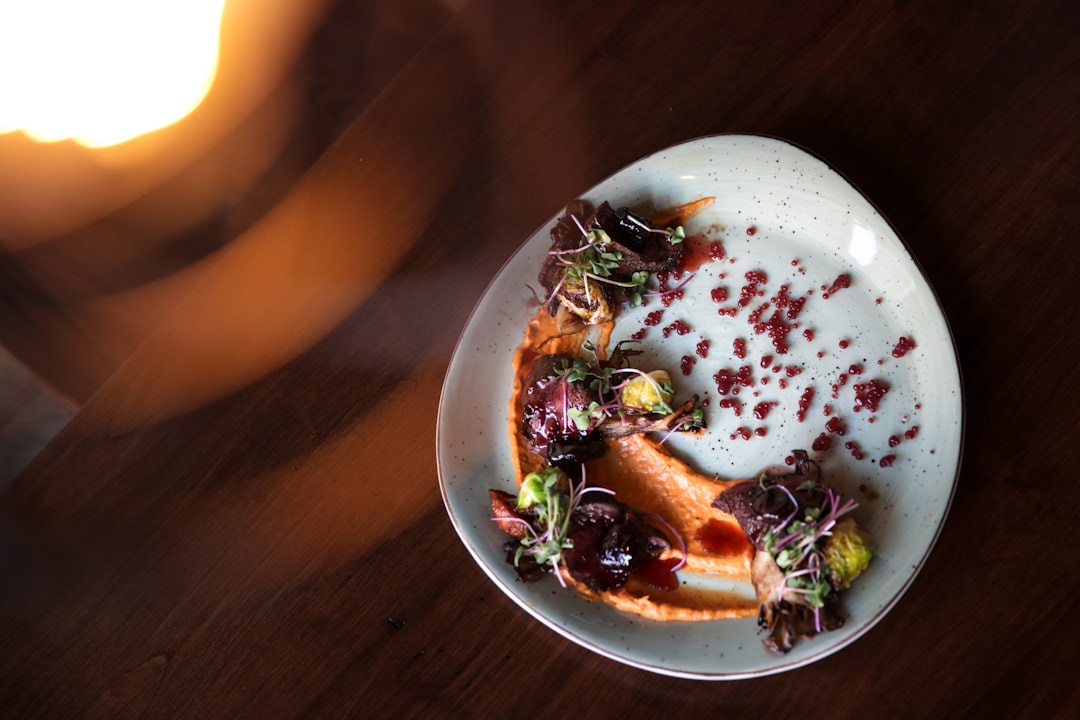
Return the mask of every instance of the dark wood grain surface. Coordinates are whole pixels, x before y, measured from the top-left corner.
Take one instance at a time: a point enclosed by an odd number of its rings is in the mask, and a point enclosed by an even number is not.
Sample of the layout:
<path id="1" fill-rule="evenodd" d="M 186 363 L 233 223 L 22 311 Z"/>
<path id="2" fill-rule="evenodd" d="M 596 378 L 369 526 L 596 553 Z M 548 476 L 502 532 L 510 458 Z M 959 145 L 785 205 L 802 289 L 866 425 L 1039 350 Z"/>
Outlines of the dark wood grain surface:
<path id="1" fill-rule="evenodd" d="M 1068 2 L 560 3 L 476 1 L 453 13 L 371 97 L 351 108 L 356 118 L 274 209 L 230 242 L 192 291 L 106 379 L 71 422 L 0 497 L 0 709 L 5 717 L 510 717 L 572 712 L 598 717 L 834 715 L 838 717 L 1063 717 L 1080 710 L 1078 632 L 1068 610 L 1077 587 L 1076 510 L 1080 503 L 1071 451 L 1080 435 L 1074 297 L 1080 273 L 1077 197 L 1079 14 Z M 824 158 L 870 197 L 905 239 L 940 296 L 958 346 L 966 392 L 966 444 L 953 506 L 934 551 L 908 593 L 876 627 L 852 646 L 801 670 L 737 683 L 665 678 L 616 664 L 564 640 L 524 614 L 485 577 L 458 541 L 440 501 L 435 460 L 435 420 L 442 379 L 457 337 L 487 283 L 520 242 L 568 200 L 629 162 L 675 142 L 721 132 L 761 133 L 791 140 Z"/>

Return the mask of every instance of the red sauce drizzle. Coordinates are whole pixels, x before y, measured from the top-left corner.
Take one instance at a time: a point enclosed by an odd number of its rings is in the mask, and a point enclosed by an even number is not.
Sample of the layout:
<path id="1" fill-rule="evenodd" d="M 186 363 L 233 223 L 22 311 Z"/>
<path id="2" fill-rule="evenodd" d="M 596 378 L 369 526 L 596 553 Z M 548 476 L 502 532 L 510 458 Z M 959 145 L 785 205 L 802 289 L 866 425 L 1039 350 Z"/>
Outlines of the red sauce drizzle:
<path id="1" fill-rule="evenodd" d="M 677 589 L 679 584 L 677 576 L 673 569 L 682 561 L 677 556 L 667 558 L 658 558 L 650 561 L 635 570 L 635 576 L 651 586 L 664 591 L 673 591 Z"/>
<path id="2" fill-rule="evenodd" d="M 753 552 L 753 547 L 742 530 L 735 524 L 718 520 L 714 518 L 709 520 L 696 531 L 695 536 L 706 552 L 715 555 L 729 555 L 739 553 L 749 553 Z"/>
<path id="3" fill-rule="evenodd" d="M 677 276 L 685 273 L 696 272 L 705 262 L 722 259 L 725 253 L 722 244 L 718 241 L 711 241 L 703 234 L 695 234 L 685 239 L 686 250 L 679 264 Z"/>
<path id="4" fill-rule="evenodd" d="M 850 287 L 850 277 L 845 274 L 840 274 L 828 288 L 822 285 L 823 294 L 823 298 L 827 299 L 832 295 L 842 289 Z"/>

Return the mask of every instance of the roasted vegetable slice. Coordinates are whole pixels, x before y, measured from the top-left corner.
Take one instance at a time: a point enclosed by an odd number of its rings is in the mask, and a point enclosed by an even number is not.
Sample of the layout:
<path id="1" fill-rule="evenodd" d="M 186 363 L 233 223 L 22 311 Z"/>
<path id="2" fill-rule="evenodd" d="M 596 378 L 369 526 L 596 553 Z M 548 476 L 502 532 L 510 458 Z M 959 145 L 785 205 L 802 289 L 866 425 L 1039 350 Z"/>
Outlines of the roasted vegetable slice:
<path id="1" fill-rule="evenodd" d="M 750 575 L 759 601 L 759 625 L 769 632 L 764 641 L 766 648 L 775 653 L 787 653 L 798 638 L 808 639 L 823 631 L 834 630 L 844 623 L 839 607 L 840 591 L 846 589 L 867 567 L 873 554 L 873 538 L 848 514 L 858 506 L 853 500 L 843 498 L 822 482 L 819 467 L 809 460 L 805 451 L 798 450 L 793 453 L 795 460 L 794 472 L 784 475 L 764 475 L 758 480 L 733 486 L 718 496 L 712 505 L 735 517 L 755 548 Z"/>

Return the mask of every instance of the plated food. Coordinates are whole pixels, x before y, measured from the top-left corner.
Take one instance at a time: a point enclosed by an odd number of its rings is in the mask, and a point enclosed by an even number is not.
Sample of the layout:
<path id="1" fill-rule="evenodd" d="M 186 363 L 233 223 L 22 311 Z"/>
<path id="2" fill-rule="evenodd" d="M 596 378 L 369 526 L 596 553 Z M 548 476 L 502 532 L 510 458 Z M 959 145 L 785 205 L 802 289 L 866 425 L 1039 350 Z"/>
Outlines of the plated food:
<path id="1" fill-rule="evenodd" d="M 756 608 L 749 600 L 728 592 L 688 591 L 682 573 L 722 574 L 754 584 L 759 625 L 769 631 L 764 647 L 777 654 L 789 653 L 797 637 L 806 639 L 844 625 L 839 596 L 866 569 L 873 554 L 873 539 L 849 514 L 858 504 L 840 496 L 822 482 L 817 467 L 801 449 L 793 453 L 794 472 L 739 482 L 701 474 L 673 457 L 662 445 L 676 433 L 706 433 L 705 406 L 697 394 L 676 408 L 669 371 L 634 367 L 634 359 L 644 352 L 619 342 L 609 353 L 608 340 L 624 308 L 655 303 L 670 306 L 692 279 L 689 264 L 700 267 L 706 246 L 710 262 L 726 257 L 705 234 L 687 237 L 682 223 L 714 201 L 710 196 L 645 217 L 630 208 L 574 201 L 551 230 L 551 246 L 537 276 L 545 294 L 513 359 L 515 378 L 509 404 L 509 442 L 515 461 L 516 496 L 495 487 L 490 492 L 493 519 L 511 540 L 503 546 L 521 581 L 534 582 L 548 572 L 586 597 L 656 621 L 707 621 L 743 617 Z M 785 289 L 785 303 L 742 296 L 758 318 L 778 304 L 779 322 L 794 321 L 807 298 L 793 299 Z M 672 288 L 656 277 L 669 274 L 685 279 Z M 717 382 L 717 392 L 737 394 L 740 388 Z M 755 287 L 765 274 L 754 270 Z M 597 473 L 607 484 L 595 484 Z"/>
<path id="2" fill-rule="evenodd" d="M 589 214 L 562 211 L 526 242 L 492 282 L 465 329 L 445 382 L 438 427 L 440 484 L 451 520 L 471 554 L 496 585 L 530 614 L 569 639 L 614 659 L 661 673 L 712 679 L 745 677 L 797 667 L 835 651 L 866 632 L 902 595 L 929 552 L 950 502 L 962 441 L 962 399 L 952 340 L 932 292 L 896 234 L 865 199 L 819 160 L 781 141 L 747 136 L 718 136 L 676 146 L 624 169 L 583 196 Z M 768 585 L 751 570 L 766 555 L 776 564 L 793 530 L 820 530 L 812 515 L 837 521 L 820 538 L 838 536 L 840 523 L 861 528 L 847 539 L 873 539 L 877 552 L 847 554 L 863 573 L 852 584 L 827 569 L 830 548 L 815 545 L 813 567 L 792 567 L 809 587 Z M 720 500 L 729 489 L 754 486 L 773 502 L 790 490 L 790 476 L 823 489 L 774 521 L 771 545 L 742 525 L 753 517 Z M 612 532 L 631 548 L 623 574 L 616 552 L 613 568 L 568 554 L 578 577 L 569 572 L 559 521 L 595 532 L 569 544 L 581 550 Z M 597 242 L 627 227 L 642 251 Z M 531 561 L 557 559 L 540 582 L 524 582 Z M 825 597 L 836 590 L 845 623 L 833 631 Z M 673 222 L 655 222 L 659 209 L 689 205 L 694 211 Z M 529 390 L 539 399 L 528 412 L 510 399 Z M 809 613 L 784 607 L 796 598 L 810 598 Z M 622 269 L 613 255 L 632 255 L 634 266 Z M 567 398 L 566 412 L 551 412 L 552 399 Z M 560 226 L 577 244 L 559 246 Z M 563 510 L 583 507 L 580 522 Z"/>

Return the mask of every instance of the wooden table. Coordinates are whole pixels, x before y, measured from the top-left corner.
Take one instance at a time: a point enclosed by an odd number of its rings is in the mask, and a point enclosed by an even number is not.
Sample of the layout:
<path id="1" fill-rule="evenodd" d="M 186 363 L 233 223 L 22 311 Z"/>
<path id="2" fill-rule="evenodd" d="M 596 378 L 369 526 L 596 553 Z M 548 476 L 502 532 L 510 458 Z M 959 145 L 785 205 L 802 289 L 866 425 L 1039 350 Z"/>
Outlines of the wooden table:
<path id="1" fill-rule="evenodd" d="M 1069 454 L 1080 433 L 1074 308 L 1080 261 L 1075 165 L 1079 151 L 1077 11 L 1068 3 L 696 2 L 555 3 L 476 0 L 457 12 L 365 109 L 274 211 L 231 244 L 177 310 L 126 360 L 0 499 L 0 707 L 5 717 L 509 717 L 570 710 L 600 717 L 682 716 L 711 711 L 755 718 L 808 713 L 845 717 L 1052 717 L 1080 710 L 1078 632 L 1068 615 L 1080 553 L 1072 537 L 1080 494 Z M 815 151 L 871 197 L 910 246 L 939 294 L 959 348 L 967 399 L 966 446 L 953 506 L 935 549 L 909 593 L 867 636 L 838 653 L 798 671 L 746 681 L 713 683 L 663 677 L 616 664 L 566 641 L 524 614 L 492 585 L 460 545 L 440 500 L 434 450 L 438 393 L 456 338 L 488 282 L 521 241 L 568 200 L 625 164 L 675 142 L 724 131 L 780 136 Z"/>

